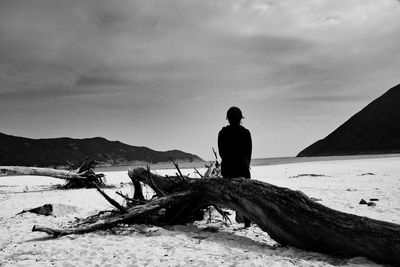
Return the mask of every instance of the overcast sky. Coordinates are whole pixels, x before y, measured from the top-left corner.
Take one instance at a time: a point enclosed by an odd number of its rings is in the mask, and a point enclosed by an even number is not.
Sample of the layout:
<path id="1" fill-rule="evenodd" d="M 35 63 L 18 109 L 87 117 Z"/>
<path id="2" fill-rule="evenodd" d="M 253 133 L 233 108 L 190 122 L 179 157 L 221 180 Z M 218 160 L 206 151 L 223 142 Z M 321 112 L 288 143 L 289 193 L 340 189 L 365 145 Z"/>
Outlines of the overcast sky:
<path id="1" fill-rule="evenodd" d="M 199 155 L 205 159 L 212 159 L 218 132 L 226 123 L 226 110 L 231 106 L 239 106 L 246 117 L 242 124 L 251 131 L 253 139 L 253 157 L 293 156 L 310 144 L 324 137 L 371 101 L 400 82 L 400 2 L 396 0 L 275 0 L 267 1 L 235 0 L 82 1 L 28 0 L 24 1 L 0 0 L 0 132 L 32 138 L 67 137 L 82 138 L 99 136 L 133 145 L 146 146 L 158 150 L 178 149 Z"/>

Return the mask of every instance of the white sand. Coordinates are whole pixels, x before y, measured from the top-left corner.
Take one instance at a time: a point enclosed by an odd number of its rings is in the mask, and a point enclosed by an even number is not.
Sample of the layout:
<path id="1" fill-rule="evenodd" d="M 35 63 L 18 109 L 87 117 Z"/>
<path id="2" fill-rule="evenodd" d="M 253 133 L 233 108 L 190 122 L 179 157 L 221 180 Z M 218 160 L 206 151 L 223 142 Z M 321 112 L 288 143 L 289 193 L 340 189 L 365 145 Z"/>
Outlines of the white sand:
<path id="1" fill-rule="evenodd" d="M 121 227 L 111 230 L 79 235 L 72 235 L 54 239 L 43 233 L 34 233 L 30 231 L 34 224 L 57 227 L 67 225 L 77 217 L 82 218 L 112 207 L 94 189 L 66 190 L 48 190 L 50 184 L 55 184 L 60 182 L 53 178 L 26 176 L 0 177 L 0 266 L 146 266 L 184 266 L 188 265 L 227 266 L 381 266 L 364 258 L 342 259 L 318 253 L 308 252 L 293 248 L 276 247 L 274 241 L 256 226 L 244 229 L 232 219 L 234 223 L 228 226 L 222 225 L 220 216 L 214 215 L 212 223 L 207 224 L 206 220 L 189 225 L 172 227 L 168 229 L 141 225 Z M 350 213 L 400 224 L 400 158 L 389 158 L 303 163 L 269 166 L 252 167 L 252 177 L 280 186 L 302 191 L 311 197 L 321 199 L 321 203 L 329 207 Z M 20 211 L 40 206 L 48 203 L 54 205 L 55 216 L 43 216 L 27 213 L 15 216 Z M 106 174 L 108 183 L 115 184 L 130 182 L 125 172 L 111 172 Z M 132 193 L 131 185 L 123 184 L 120 189 L 109 189 L 105 191 L 118 200 L 123 201 L 114 191 L 120 190 L 127 193 Z M 372 198 L 378 198 L 375 208 L 358 204 L 362 198 L 368 201 Z M 216 233 L 201 230 L 209 226 L 217 226 L 220 230 Z M 174 174 L 174 170 L 159 170 L 159 174 Z M 183 170 L 193 177 L 193 170 Z"/>

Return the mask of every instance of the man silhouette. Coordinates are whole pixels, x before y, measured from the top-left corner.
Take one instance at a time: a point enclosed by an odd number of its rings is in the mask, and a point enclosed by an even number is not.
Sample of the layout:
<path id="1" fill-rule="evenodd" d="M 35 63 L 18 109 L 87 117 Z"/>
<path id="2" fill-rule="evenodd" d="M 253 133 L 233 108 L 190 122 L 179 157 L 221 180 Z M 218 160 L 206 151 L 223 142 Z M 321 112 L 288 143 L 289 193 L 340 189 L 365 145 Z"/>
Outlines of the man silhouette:
<path id="1" fill-rule="evenodd" d="M 241 121 L 243 118 L 241 110 L 237 107 L 230 107 L 227 112 L 227 120 L 229 121 L 229 125 L 222 128 L 218 135 L 218 147 L 220 156 L 222 160 L 221 165 L 221 173 L 224 178 L 231 178 L 242 177 L 250 179 L 250 165 L 252 150 L 252 141 L 250 131 L 241 125 Z M 251 222 L 247 217 L 242 217 L 246 227 L 250 227 Z"/>

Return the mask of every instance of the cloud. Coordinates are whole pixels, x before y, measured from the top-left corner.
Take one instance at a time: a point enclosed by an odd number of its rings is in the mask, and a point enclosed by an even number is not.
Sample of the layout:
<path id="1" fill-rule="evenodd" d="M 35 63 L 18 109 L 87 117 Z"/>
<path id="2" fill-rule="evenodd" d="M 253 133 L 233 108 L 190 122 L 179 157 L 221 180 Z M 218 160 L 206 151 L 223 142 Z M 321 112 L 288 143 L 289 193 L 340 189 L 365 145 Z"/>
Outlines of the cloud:
<path id="1" fill-rule="evenodd" d="M 281 90 L 278 88 L 296 88 L 300 90 L 308 90 L 322 84 L 327 88 L 334 85 L 340 87 L 349 81 L 349 69 L 354 70 L 360 65 L 375 64 L 374 58 L 381 59 L 383 66 L 397 48 L 399 28 L 395 15 L 399 10 L 397 2 L 388 0 L 377 3 L 370 1 L 350 1 L 333 3 L 326 1 L 250 1 L 170 1 L 166 2 L 152 1 L 119 1 L 112 4 L 106 1 L 45 1 L 31 2 L 3 1 L 1 5 L 0 34 L 2 41 L 0 45 L 1 57 L 0 72 L 8 76 L 7 90 L 20 90 L 22 82 L 25 88 L 42 88 L 49 94 L 51 86 L 63 85 L 64 90 L 72 90 L 76 87 L 89 86 L 127 86 L 134 83 L 162 94 L 166 89 L 178 92 L 185 90 L 237 90 L 244 86 L 249 90 Z M 355 76 L 374 71 L 376 67 L 372 66 L 351 74 Z M 378 37 L 382 41 L 368 46 Z"/>
<path id="2" fill-rule="evenodd" d="M 168 114 L 158 114 L 157 109 L 164 110 L 174 106 L 175 116 L 181 108 L 183 116 L 193 110 L 210 109 L 220 111 L 235 102 L 252 111 L 256 120 L 268 125 L 267 120 L 294 120 L 298 116 L 309 116 L 325 103 L 331 104 L 329 112 L 340 114 L 353 112 L 350 104 L 370 99 L 399 82 L 400 56 L 398 52 L 400 43 L 399 2 L 394 0 L 351 0 L 347 1 L 309 0 L 290 1 L 286 0 L 181 0 L 159 1 L 152 0 L 82 1 L 78 0 L 58 1 L 45 0 L 29 1 L 0 1 L 0 105 L 23 105 L 32 100 L 56 98 L 59 105 L 81 98 L 83 110 L 118 106 L 118 114 L 143 114 L 143 110 L 163 121 Z M 303 108 L 305 103 L 317 103 L 311 108 Z M 274 114 L 267 118 L 259 114 Z M 46 107 L 37 106 L 38 110 Z"/>
<path id="3" fill-rule="evenodd" d="M 114 86 L 127 85 L 131 84 L 131 82 L 127 80 L 119 79 L 112 77 L 108 78 L 103 76 L 92 76 L 80 75 L 80 77 L 79 75 L 75 84 L 77 87 L 84 86 Z"/>
<path id="4" fill-rule="evenodd" d="M 322 104 L 338 102 L 342 103 L 345 102 L 352 102 L 357 101 L 364 100 L 365 96 L 361 95 L 347 94 L 349 95 L 323 95 L 303 96 L 298 96 L 291 98 L 291 100 L 297 102 L 297 101 L 306 102 L 310 104 Z"/>

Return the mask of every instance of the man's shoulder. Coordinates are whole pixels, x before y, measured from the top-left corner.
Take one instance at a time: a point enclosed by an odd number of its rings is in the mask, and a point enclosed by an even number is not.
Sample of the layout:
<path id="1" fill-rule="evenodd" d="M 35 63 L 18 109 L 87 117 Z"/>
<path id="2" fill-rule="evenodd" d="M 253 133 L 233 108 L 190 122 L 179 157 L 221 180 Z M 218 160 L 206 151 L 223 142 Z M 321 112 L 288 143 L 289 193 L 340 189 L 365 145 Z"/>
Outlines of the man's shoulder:
<path id="1" fill-rule="evenodd" d="M 229 125 L 222 127 L 220 131 L 220 132 L 224 132 L 231 131 L 231 128 L 233 128 Z"/>
<path id="2" fill-rule="evenodd" d="M 250 133 L 250 131 L 246 128 L 244 126 L 240 125 L 240 130 L 244 132 Z"/>
<path id="3" fill-rule="evenodd" d="M 250 133 L 250 131 L 248 129 L 241 125 L 236 126 L 235 124 L 235 126 L 229 125 L 222 127 L 222 130 L 221 128 L 220 133 L 229 132 L 243 132 Z"/>

